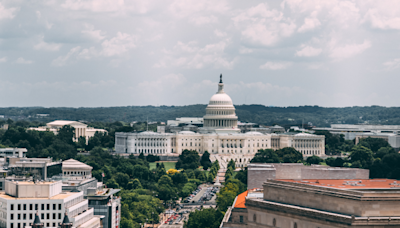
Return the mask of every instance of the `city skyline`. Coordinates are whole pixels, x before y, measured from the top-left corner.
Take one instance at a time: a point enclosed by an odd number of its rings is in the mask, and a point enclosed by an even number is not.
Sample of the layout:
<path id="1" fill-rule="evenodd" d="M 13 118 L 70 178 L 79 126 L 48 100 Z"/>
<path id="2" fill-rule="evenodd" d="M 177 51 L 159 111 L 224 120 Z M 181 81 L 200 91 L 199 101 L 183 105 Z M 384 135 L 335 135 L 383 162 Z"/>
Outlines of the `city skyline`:
<path id="1" fill-rule="evenodd" d="M 389 106 L 400 106 L 396 98 L 400 60 L 398 52 L 400 45 L 400 3 L 391 1 L 296 1 L 292 0 L 275 2 L 249 1 L 220 1 L 216 3 L 211 1 L 174 1 L 170 2 L 142 1 L 77 0 L 29 2 L 2 0 L 0 6 L 0 96 L 7 99 L 1 99 L 0 106 L 89 107 L 144 105 L 174 105 L 205 104 L 215 91 L 220 73 L 224 76 L 225 90 L 232 98 L 234 104 L 260 104 L 270 106 L 288 106 L 317 105 L 325 107 L 364 106 L 374 105 Z"/>

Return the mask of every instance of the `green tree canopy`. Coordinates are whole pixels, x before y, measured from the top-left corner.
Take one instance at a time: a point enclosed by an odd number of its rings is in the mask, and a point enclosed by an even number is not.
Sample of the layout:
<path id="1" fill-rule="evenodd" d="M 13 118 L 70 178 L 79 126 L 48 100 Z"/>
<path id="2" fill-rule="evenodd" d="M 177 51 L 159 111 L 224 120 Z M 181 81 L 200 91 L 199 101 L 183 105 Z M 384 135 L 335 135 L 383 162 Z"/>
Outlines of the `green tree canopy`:
<path id="1" fill-rule="evenodd" d="M 254 163 L 279 163 L 280 161 L 280 160 L 277 153 L 272 149 L 263 149 L 265 150 L 260 149 L 255 155 L 251 161 L 249 162 Z"/>

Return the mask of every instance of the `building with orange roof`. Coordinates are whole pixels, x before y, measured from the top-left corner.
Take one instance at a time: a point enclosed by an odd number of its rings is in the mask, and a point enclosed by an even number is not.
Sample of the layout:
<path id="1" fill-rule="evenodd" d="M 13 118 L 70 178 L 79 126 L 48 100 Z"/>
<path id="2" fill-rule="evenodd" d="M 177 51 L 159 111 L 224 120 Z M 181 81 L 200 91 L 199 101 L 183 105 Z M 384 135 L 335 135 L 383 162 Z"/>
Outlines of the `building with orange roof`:
<path id="1" fill-rule="evenodd" d="M 292 228 L 327 228 L 340 227 L 377 228 L 400 227 L 400 182 L 392 179 L 277 179 L 264 182 L 262 193 L 258 190 L 259 198 L 254 195 L 257 191 L 249 190 L 237 196 L 233 205 L 228 210 L 220 227 L 248 228 L 269 227 Z"/>

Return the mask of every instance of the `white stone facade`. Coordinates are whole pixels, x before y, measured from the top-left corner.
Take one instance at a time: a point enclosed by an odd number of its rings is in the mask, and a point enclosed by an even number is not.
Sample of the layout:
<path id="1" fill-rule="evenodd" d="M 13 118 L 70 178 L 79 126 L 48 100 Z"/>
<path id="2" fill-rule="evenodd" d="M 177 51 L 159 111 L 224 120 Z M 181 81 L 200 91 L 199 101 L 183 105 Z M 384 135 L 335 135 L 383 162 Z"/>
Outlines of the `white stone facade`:
<path id="1" fill-rule="evenodd" d="M 40 220 L 44 223 L 45 227 L 57 227 L 64 217 L 66 211 L 72 223 L 74 227 L 90 227 L 83 225 L 89 221 L 91 226 L 95 223 L 100 227 L 100 219 L 95 217 L 93 208 L 88 208 L 88 200 L 84 199 L 83 192 L 61 192 L 62 182 L 16 182 L 6 181 L 5 192 L 0 193 L 0 228 L 21 228 L 27 226 L 34 221 L 35 213 L 38 213 Z"/>
<path id="2" fill-rule="evenodd" d="M 234 160 L 239 168 L 247 165 L 257 152 L 261 149 L 280 149 L 286 147 L 293 147 L 307 157 L 313 155 L 320 156 L 325 155 L 325 140 L 324 136 L 315 135 L 302 133 L 298 134 L 265 134 L 258 132 L 252 131 L 245 133 L 240 133 L 234 107 L 231 98 L 223 91 L 222 77 L 218 87 L 218 92 L 212 96 L 206 110 L 206 114 L 204 117 L 204 126 L 199 129 L 199 133 L 188 131 L 183 131 L 176 133 L 161 133 L 149 132 L 133 133 L 117 132 L 115 135 L 115 150 L 117 153 L 148 154 L 158 155 L 179 154 L 185 150 L 196 150 L 201 154 L 207 151 L 212 155 L 217 155 L 224 161 Z M 212 161 L 218 158 L 211 156 Z"/>

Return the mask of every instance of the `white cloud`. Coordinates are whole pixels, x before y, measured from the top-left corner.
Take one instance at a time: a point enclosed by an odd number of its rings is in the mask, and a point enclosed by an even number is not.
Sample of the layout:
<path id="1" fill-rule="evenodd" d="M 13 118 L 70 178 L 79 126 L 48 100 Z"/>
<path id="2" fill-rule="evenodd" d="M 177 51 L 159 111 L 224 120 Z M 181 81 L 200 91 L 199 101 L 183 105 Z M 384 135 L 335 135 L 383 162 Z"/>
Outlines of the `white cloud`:
<path id="1" fill-rule="evenodd" d="M 0 63 L 2 63 L 7 62 L 7 58 L 5 57 L 1 58 L 0 59 Z"/>
<path id="2" fill-rule="evenodd" d="M 364 22 L 368 21 L 373 28 L 384 29 L 384 30 L 389 29 L 400 29 L 400 1 L 381 0 L 379 1 L 359 1 L 359 3 L 362 7 L 367 9 L 364 18 Z"/>
<path id="3" fill-rule="evenodd" d="M 52 65 L 55 66 L 62 66 L 66 65 L 71 58 L 73 56 L 81 50 L 81 48 L 82 47 L 78 46 L 73 48 L 64 56 L 60 56 L 52 61 Z"/>
<path id="4" fill-rule="evenodd" d="M 227 36 L 227 33 L 219 30 L 217 29 L 215 29 L 214 32 L 214 34 L 218 37 L 222 38 Z"/>
<path id="5" fill-rule="evenodd" d="M 34 61 L 28 60 L 23 59 L 25 58 L 19 57 L 16 61 L 16 63 L 21 64 L 32 64 L 33 62 Z"/>
<path id="6" fill-rule="evenodd" d="M 295 23 L 291 19 L 283 17 L 283 13 L 275 9 L 270 9 L 266 3 L 262 3 L 258 5 L 245 10 L 237 16 L 232 19 L 235 25 L 239 31 L 241 31 L 242 38 L 248 42 L 255 44 L 259 44 L 265 46 L 274 46 L 277 42 L 283 38 L 291 36 L 294 32 L 296 28 Z"/>
<path id="7" fill-rule="evenodd" d="M 391 60 L 384 63 L 383 64 L 386 68 L 388 70 L 392 70 L 400 67 L 400 58 L 396 58 L 396 59 Z"/>
<path id="8" fill-rule="evenodd" d="M 121 10 L 124 6 L 124 0 L 66 0 L 64 4 L 61 5 L 65 8 L 67 8 L 73 10 L 87 10 L 97 12 L 109 12 Z"/>
<path id="9" fill-rule="evenodd" d="M 100 30 L 95 30 L 93 25 L 87 24 L 85 25 L 86 29 L 82 31 L 81 32 L 88 37 L 96 41 L 100 41 L 104 39 L 105 37 L 105 36 L 101 34 L 103 34 L 105 33 Z"/>
<path id="10" fill-rule="evenodd" d="M 321 25 L 320 20 L 319 22 L 318 18 L 312 17 L 314 18 L 306 18 L 304 19 L 304 23 L 298 30 L 298 32 L 303 32 L 307 31 L 312 30 L 317 27 Z"/>
<path id="11" fill-rule="evenodd" d="M 0 4 L 0 20 L 3 19 L 11 19 L 15 17 L 15 12 L 18 10 L 15 8 L 5 8 L 1 2 Z"/>
<path id="12" fill-rule="evenodd" d="M 342 46 L 337 46 L 335 40 L 332 40 L 330 44 L 331 48 L 330 52 L 330 57 L 335 59 L 338 60 L 355 56 L 356 55 L 361 53 L 367 49 L 371 47 L 371 42 L 367 40 L 364 40 L 364 42 L 360 44 L 350 44 Z"/>
<path id="13" fill-rule="evenodd" d="M 54 51 L 58 51 L 62 45 L 61 44 L 53 43 L 48 43 L 44 41 L 44 36 L 41 36 L 39 41 L 35 46 L 34 44 L 34 49 L 39 50 Z"/>
<path id="14" fill-rule="evenodd" d="M 201 69 L 208 66 L 212 66 L 218 68 L 225 68 L 229 69 L 233 67 L 233 66 L 237 60 L 236 57 L 230 60 L 226 58 L 224 52 L 228 44 L 227 41 L 221 41 L 217 43 L 208 44 L 203 47 L 198 47 L 197 42 L 191 41 L 193 42 L 184 43 L 179 41 L 174 47 L 172 51 L 165 51 L 166 57 L 158 63 L 153 66 L 157 68 L 161 68 L 170 66 L 174 66 L 183 67 L 191 69 Z"/>
<path id="15" fill-rule="evenodd" d="M 316 48 L 314 48 L 310 46 L 302 45 L 300 51 L 299 49 L 296 53 L 297 56 L 309 57 L 321 55 L 322 49 Z"/>
<path id="16" fill-rule="evenodd" d="M 280 70 L 285 69 L 292 65 L 292 63 L 290 62 L 273 62 L 269 61 L 264 64 L 260 66 L 260 69 L 273 70 Z"/>
<path id="17" fill-rule="evenodd" d="M 108 40 L 104 40 L 101 45 L 102 45 L 102 49 L 101 54 L 105 56 L 113 56 L 122 54 L 126 52 L 130 49 L 132 49 L 136 47 L 135 40 L 136 40 L 135 36 L 124 33 L 118 32 L 116 36 Z"/>
<path id="18" fill-rule="evenodd" d="M 253 49 L 242 47 L 240 47 L 239 52 L 241 54 L 247 54 L 252 53 L 255 51 Z"/>

